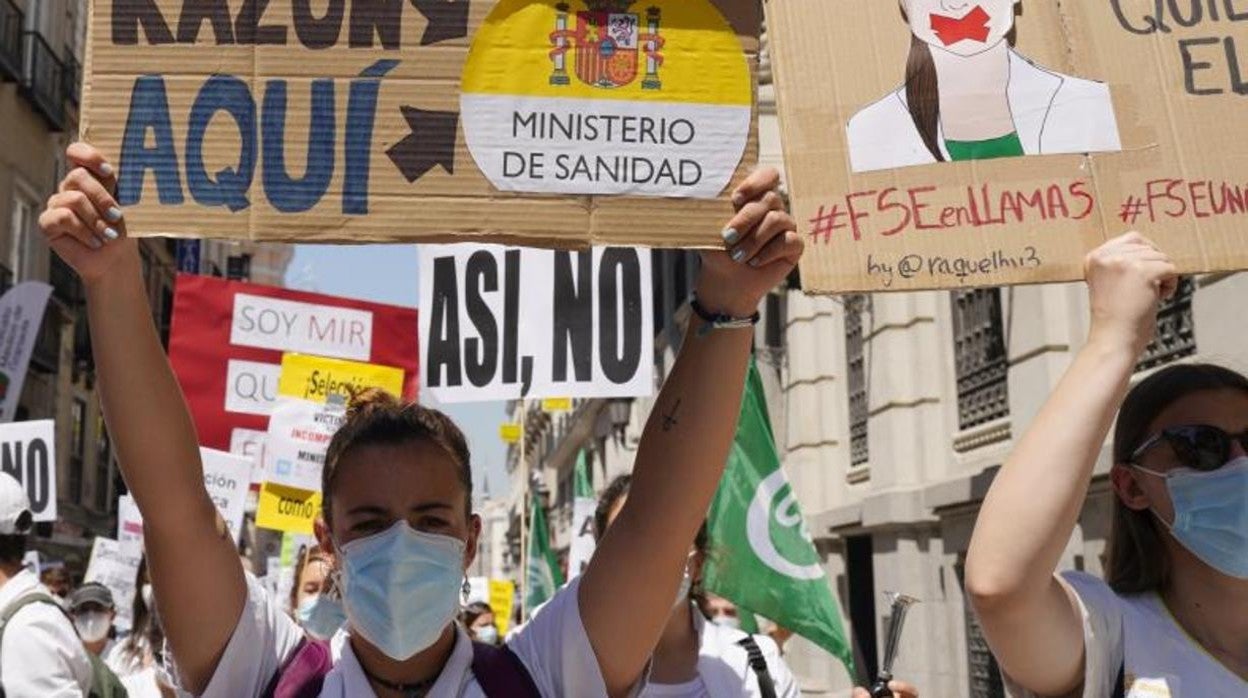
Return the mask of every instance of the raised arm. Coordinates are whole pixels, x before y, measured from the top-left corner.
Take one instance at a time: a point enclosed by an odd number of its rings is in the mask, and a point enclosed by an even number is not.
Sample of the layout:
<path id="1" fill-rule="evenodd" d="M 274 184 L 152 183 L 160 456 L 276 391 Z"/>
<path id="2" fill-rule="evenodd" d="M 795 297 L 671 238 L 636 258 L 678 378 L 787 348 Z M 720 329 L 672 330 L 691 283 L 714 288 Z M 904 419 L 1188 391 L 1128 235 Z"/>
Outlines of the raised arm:
<path id="1" fill-rule="evenodd" d="M 579 601 L 582 618 L 611 696 L 620 695 L 636 683 L 653 650 L 671 610 L 690 545 L 705 516 L 725 466 L 734 437 L 753 334 L 750 329 L 702 331 L 703 323 L 695 317 L 676 363 L 656 401 L 638 450 L 631 492 L 622 511 L 601 542 L 580 584 Z M 706 253 L 696 295 L 707 311 L 737 317 L 752 316 L 763 296 L 792 271 L 804 247 L 776 191 L 780 176 L 772 169 L 755 173 L 736 193 L 740 208 L 724 233 L 729 252 Z"/>
<path id="2" fill-rule="evenodd" d="M 1086 498 L 1092 471 L 1126 390 L 1138 357 L 1153 336 L 1159 299 L 1174 291 L 1176 268 L 1152 243 L 1135 233 L 1111 241 L 1089 255 L 1086 265 L 1092 312 L 1090 337 L 994 481 L 979 514 L 966 563 L 966 586 L 991 646 L 1004 671 L 1025 688 L 1041 695 L 1064 695 L 1081 687 L 1084 674 L 1083 626 L 1076 600 L 1054 573 Z"/>
<path id="3" fill-rule="evenodd" d="M 125 236 L 125 222 L 112 194 L 116 173 L 97 150 L 80 143 L 70 146 L 68 156 L 74 166 L 39 221 L 52 249 L 80 274 L 86 289 L 89 323 L 103 409 L 124 478 L 144 518 L 145 545 L 162 624 L 177 659 L 185 687 L 195 692 L 209 680 L 241 614 L 247 591 L 236 547 L 205 489 L 196 433 L 188 408 L 161 345 L 149 307 L 136 241 Z"/>

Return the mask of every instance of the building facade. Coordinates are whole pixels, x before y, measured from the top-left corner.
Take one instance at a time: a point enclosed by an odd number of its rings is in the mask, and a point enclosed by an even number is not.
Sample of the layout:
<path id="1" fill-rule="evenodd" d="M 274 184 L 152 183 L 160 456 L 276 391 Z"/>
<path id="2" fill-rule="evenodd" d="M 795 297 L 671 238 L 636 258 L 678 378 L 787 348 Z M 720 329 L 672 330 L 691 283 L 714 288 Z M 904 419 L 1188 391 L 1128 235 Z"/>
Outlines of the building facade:
<path id="1" fill-rule="evenodd" d="M 67 170 L 63 151 L 77 134 L 82 59 L 87 19 L 87 0 L 0 0 L 0 234 L 0 293 L 17 283 L 33 280 L 47 282 L 55 288 L 40 329 L 16 418 L 56 420 L 58 522 L 39 525 L 34 544 L 46 560 L 59 561 L 81 575 L 89 558 L 94 535 L 115 536 L 116 499 L 124 490 L 98 404 L 83 290 L 74 273 L 51 253 L 38 228 L 38 217 Z M 203 272 L 281 286 L 293 250 L 289 246 L 205 242 Z M 154 317 L 166 344 L 172 318 L 174 281 L 177 270 L 179 243 L 154 239 L 141 242 L 141 254 Z"/>
<path id="2" fill-rule="evenodd" d="M 935 292 L 809 297 L 794 288 L 778 288 L 765 302 L 755 344 L 780 453 L 853 639 L 861 681 L 878 668 L 889 612 L 882 593 L 898 590 L 922 601 L 910 610 L 895 673 L 918 685 L 926 696 L 1004 697 L 999 671 L 963 593 L 963 565 L 980 504 L 996 473 L 1087 337 L 1089 307 L 1082 283 Z M 527 422 L 524 468 L 518 447 L 511 450 L 512 493 L 509 561 L 518 568 L 522 485 L 527 472 L 547 509 L 554 544 L 563 559 L 570 537 L 573 465 L 579 449 L 589 452 L 595 490 L 600 492 L 614 476 L 628 471 L 652 401 L 588 401 L 578 402 L 572 414 L 547 415 L 532 403 L 515 419 Z M 1248 369 L 1248 350 L 1226 320 L 1248 291 L 1248 275 L 1224 274 L 1185 280 L 1177 297 L 1161 309 L 1158 338 L 1140 363 L 1136 380 L 1174 361 L 1211 361 L 1242 371 Z M 678 346 L 697 263 L 690 253 L 655 251 L 656 384 L 660 384 Z M 1097 465 L 1087 500 L 1060 567 L 1102 574 L 1112 507 L 1107 446 Z M 847 696 L 854 681 L 834 658 L 799 637 L 786 645 L 786 658 L 799 678 L 805 695 Z M 766 60 L 760 92 L 760 161 L 783 168 L 779 128 Z"/>

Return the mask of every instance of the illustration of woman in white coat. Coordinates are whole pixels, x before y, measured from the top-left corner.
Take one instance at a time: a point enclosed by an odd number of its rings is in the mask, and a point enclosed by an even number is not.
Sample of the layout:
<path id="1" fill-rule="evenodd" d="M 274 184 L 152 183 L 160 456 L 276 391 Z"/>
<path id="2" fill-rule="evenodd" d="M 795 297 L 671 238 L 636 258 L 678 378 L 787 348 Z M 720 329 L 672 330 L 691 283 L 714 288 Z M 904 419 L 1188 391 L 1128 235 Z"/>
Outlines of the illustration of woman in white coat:
<path id="1" fill-rule="evenodd" d="M 847 128 L 853 171 L 863 172 L 943 162 L 1064 153 L 1113 152 L 1122 148 L 1109 87 L 1102 83 L 1064 75 L 1035 64 L 1015 51 L 1010 40 L 1022 0 L 899 0 L 913 36 L 904 85 L 854 115 Z"/>

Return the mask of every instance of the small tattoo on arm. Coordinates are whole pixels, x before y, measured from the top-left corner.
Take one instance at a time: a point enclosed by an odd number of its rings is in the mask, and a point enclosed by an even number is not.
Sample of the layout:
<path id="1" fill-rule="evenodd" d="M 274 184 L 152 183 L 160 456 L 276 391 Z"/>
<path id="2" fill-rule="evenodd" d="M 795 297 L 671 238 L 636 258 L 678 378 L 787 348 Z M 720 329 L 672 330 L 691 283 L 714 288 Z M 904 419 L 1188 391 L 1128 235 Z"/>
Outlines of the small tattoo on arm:
<path id="1" fill-rule="evenodd" d="M 668 414 L 663 417 L 663 424 L 662 422 L 663 431 L 667 432 L 672 430 L 672 428 L 679 424 L 679 422 L 676 416 L 681 404 L 682 400 L 678 398 L 676 402 Z"/>

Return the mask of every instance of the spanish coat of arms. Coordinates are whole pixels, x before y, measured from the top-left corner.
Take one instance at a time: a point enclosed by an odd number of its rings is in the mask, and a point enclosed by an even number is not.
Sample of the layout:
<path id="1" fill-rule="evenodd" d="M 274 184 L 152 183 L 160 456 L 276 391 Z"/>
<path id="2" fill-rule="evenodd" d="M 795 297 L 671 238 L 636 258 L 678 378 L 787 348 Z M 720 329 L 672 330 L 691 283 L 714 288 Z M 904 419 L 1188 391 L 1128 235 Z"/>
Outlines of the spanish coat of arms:
<path id="1" fill-rule="evenodd" d="M 568 64 L 570 53 L 573 72 L 580 81 L 593 87 L 612 89 L 627 86 L 643 75 L 642 89 L 659 90 L 662 86 L 658 70 L 663 62 L 661 51 L 665 42 L 659 31 L 661 9 L 651 6 L 646 12 L 644 30 L 640 14 L 629 11 L 635 0 L 585 0 L 588 10 L 576 12 L 575 27 L 570 26 L 570 6 L 564 2 L 557 5 L 556 27 L 549 37 L 554 48 L 549 54 L 555 68 L 549 80 L 552 85 L 560 86 L 570 84 Z"/>

